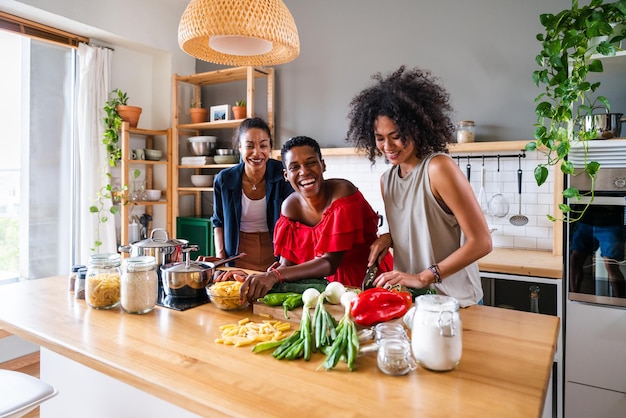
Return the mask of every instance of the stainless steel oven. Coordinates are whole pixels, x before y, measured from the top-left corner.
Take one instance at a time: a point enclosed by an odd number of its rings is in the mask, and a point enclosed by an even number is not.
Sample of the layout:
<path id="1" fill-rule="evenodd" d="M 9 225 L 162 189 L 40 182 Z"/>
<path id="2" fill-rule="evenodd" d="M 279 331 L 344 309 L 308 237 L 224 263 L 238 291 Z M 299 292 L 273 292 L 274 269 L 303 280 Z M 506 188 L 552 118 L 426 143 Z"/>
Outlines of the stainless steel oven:
<path id="1" fill-rule="evenodd" d="M 566 233 L 567 257 L 566 262 L 567 292 L 569 300 L 596 304 L 626 307 L 626 145 L 624 140 L 614 141 L 596 141 L 590 144 L 588 159 L 599 162 L 601 166 L 595 181 L 593 200 L 588 195 L 580 201 L 574 201 L 570 199 L 568 203 L 572 209 L 569 220 L 580 219 L 566 224 Z M 568 177 L 569 186 L 578 188 L 582 194 L 588 194 L 591 188 L 591 182 L 587 174 L 584 173 Z M 615 147 L 609 148 L 606 143 L 614 143 Z M 589 207 L 580 215 L 590 201 Z"/>

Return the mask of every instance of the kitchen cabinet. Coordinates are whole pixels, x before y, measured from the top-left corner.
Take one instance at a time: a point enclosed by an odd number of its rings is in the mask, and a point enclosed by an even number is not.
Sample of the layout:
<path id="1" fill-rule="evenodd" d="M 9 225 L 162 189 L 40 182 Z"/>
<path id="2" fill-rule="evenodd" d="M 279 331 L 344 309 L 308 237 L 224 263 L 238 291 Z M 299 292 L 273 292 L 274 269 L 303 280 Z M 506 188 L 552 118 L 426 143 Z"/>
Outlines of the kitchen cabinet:
<path id="1" fill-rule="evenodd" d="M 173 123 L 172 136 L 173 147 L 172 158 L 176 165 L 172 173 L 172 221 L 184 214 L 181 213 L 181 197 L 190 195 L 193 199 L 193 215 L 201 218 L 203 214 L 202 203 L 202 193 L 212 193 L 214 187 L 195 187 L 191 185 L 190 178 L 191 174 L 217 174 L 220 170 L 233 166 L 231 164 L 185 165 L 181 164 L 181 157 L 188 154 L 186 146 L 186 137 L 204 134 L 210 134 L 210 131 L 227 129 L 232 130 L 238 127 L 243 119 L 230 120 L 232 115 L 228 115 L 229 119 L 211 122 L 195 123 L 190 123 L 187 115 L 182 113 L 180 109 L 188 109 L 188 103 L 180 103 L 184 88 L 192 88 L 193 100 L 200 101 L 201 95 L 205 91 L 205 97 L 210 96 L 210 87 L 230 83 L 240 82 L 235 86 L 245 86 L 245 95 L 247 103 L 247 117 L 255 117 L 255 82 L 259 79 L 265 80 L 267 84 L 266 103 L 267 115 L 265 119 L 274 137 L 274 69 L 245 66 L 213 71 L 184 76 L 174 74 L 172 85 L 172 106 L 173 112 L 172 119 Z M 230 104 L 241 98 L 242 94 L 232 97 Z M 179 236 L 175 228 L 171 235 Z M 210 107 L 208 99 L 203 106 Z M 218 105 L 218 102 L 210 105 Z"/>
<path id="2" fill-rule="evenodd" d="M 176 238 L 188 240 L 189 244 L 194 244 L 198 246 L 198 251 L 194 251 L 190 252 L 190 259 L 195 260 L 198 255 L 209 256 L 214 256 L 215 252 L 213 238 L 213 228 L 210 218 L 196 217 L 177 217 L 176 224 Z"/>
<path id="3" fill-rule="evenodd" d="M 121 183 L 129 188 L 126 193 L 128 204 L 122 204 L 120 210 L 121 229 L 120 235 L 122 246 L 129 243 L 129 230 L 130 216 L 138 213 L 134 208 L 143 207 L 144 212 L 153 218 L 152 224 L 164 227 L 167 231 L 171 231 L 172 225 L 172 202 L 171 171 L 172 152 L 171 129 L 156 130 L 131 128 L 128 123 L 123 122 L 120 135 L 122 154 L 120 163 L 121 171 Z M 136 200 L 130 200 L 130 193 L 133 187 L 134 173 L 136 169 L 141 171 L 140 180 L 145 180 L 145 189 L 157 189 L 162 191 L 161 197 L 158 201 Z M 158 161 L 132 159 L 132 149 L 157 149 L 162 151 L 163 157 Z M 151 231 L 147 231 L 148 236 Z"/>

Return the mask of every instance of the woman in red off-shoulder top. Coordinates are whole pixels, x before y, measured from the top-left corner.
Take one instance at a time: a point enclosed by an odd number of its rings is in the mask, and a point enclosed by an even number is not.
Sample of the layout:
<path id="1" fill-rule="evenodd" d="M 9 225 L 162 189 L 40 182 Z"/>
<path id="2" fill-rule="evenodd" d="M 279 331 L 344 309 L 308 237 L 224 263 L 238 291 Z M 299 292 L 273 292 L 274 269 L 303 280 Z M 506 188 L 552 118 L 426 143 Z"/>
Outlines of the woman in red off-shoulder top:
<path id="1" fill-rule="evenodd" d="M 378 216 L 353 183 L 343 179 L 323 179 L 325 165 L 318 142 L 311 138 L 302 136 L 292 138 L 283 145 L 281 153 L 286 178 L 296 192 L 289 196 L 283 203 L 280 217 L 275 227 L 274 240 L 274 252 L 281 260 L 264 273 L 249 275 L 242 286 L 241 295 L 246 294 L 249 300 L 255 300 L 265 295 L 278 281 L 295 281 L 306 278 L 325 277 L 330 281 L 338 281 L 348 286 L 361 287 L 367 267 L 370 245 L 377 239 Z M 379 267 L 379 272 L 392 270 L 393 262 L 390 255 Z"/>

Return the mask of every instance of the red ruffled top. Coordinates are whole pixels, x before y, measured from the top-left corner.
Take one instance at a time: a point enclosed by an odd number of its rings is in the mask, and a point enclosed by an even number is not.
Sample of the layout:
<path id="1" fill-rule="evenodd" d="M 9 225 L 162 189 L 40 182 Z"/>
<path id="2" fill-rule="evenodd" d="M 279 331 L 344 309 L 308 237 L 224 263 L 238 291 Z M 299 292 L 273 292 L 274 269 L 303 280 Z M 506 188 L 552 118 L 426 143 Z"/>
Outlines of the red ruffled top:
<path id="1" fill-rule="evenodd" d="M 320 222 L 312 227 L 290 219 L 281 215 L 276 224 L 274 238 L 274 251 L 276 256 L 280 256 L 296 264 L 300 264 L 330 252 L 345 252 L 341 263 L 334 275 L 326 277 L 330 281 L 338 281 L 347 286 L 361 287 L 366 272 L 370 246 L 377 237 L 378 217 L 361 193 L 358 191 L 352 195 L 334 201 L 324 213 Z M 378 272 L 389 271 L 393 268 L 392 257 L 389 253 L 380 267 Z"/>

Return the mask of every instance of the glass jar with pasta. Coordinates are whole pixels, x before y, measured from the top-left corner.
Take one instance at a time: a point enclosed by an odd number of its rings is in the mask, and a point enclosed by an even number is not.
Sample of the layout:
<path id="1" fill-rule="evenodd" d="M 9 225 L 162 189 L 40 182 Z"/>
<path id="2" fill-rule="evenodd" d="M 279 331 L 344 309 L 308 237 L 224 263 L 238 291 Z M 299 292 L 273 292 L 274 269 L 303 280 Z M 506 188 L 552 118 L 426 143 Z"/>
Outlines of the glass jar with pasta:
<path id="1" fill-rule="evenodd" d="M 85 285 L 85 298 L 88 305 L 93 308 L 98 309 L 110 309 L 118 306 L 120 302 L 120 285 L 121 273 L 120 269 L 121 259 L 120 255 L 115 252 L 110 254 L 97 254 L 90 256 L 89 265 Z"/>

